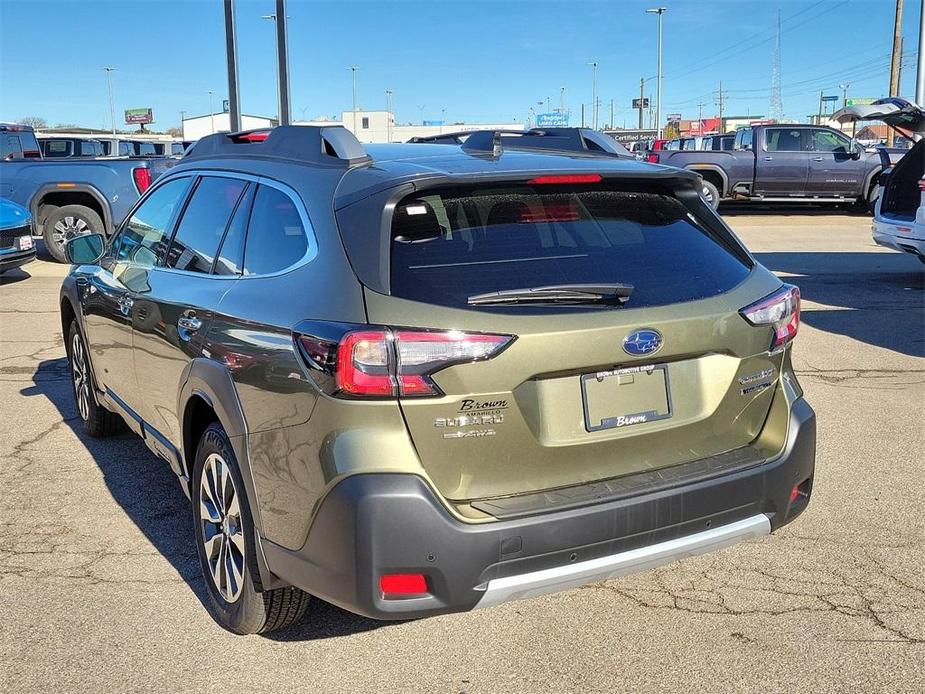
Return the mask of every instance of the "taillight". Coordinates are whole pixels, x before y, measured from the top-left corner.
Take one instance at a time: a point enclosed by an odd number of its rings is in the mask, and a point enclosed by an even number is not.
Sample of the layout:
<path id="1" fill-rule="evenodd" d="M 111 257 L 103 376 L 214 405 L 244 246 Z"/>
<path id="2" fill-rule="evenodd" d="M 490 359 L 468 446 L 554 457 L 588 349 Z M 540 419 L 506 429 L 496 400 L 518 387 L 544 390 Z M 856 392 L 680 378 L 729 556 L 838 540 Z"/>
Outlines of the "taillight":
<path id="1" fill-rule="evenodd" d="M 498 354 L 513 340 L 514 336 L 447 331 L 406 330 L 379 328 L 352 330 L 344 333 L 337 342 L 306 335 L 299 336 L 298 340 L 311 367 L 334 375 L 335 391 L 349 397 L 435 396 L 443 394 L 431 378 L 432 374 L 451 365 L 488 359 Z"/>
<path id="2" fill-rule="evenodd" d="M 144 193 L 150 186 L 152 181 L 150 171 L 148 168 L 140 167 L 132 169 L 132 175 L 137 189 L 140 194 Z"/>
<path id="3" fill-rule="evenodd" d="M 740 310 L 740 314 L 750 323 L 757 326 L 772 326 L 774 331 L 770 349 L 775 349 L 784 345 L 794 338 L 799 328 L 800 300 L 800 293 L 799 288 L 793 285 L 785 284 L 782 288 L 769 296 L 755 303 Z"/>
<path id="4" fill-rule="evenodd" d="M 919 190 L 925 192 L 925 178 L 919 179 L 918 186 Z"/>
<path id="5" fill-rule="evenodd" d="M 657 163 L 659 162 L 659 158 L 658 154 L 653 153 L 649 153 L 651 154 L 647 155 L 646 160 L 649 163 Z"/>

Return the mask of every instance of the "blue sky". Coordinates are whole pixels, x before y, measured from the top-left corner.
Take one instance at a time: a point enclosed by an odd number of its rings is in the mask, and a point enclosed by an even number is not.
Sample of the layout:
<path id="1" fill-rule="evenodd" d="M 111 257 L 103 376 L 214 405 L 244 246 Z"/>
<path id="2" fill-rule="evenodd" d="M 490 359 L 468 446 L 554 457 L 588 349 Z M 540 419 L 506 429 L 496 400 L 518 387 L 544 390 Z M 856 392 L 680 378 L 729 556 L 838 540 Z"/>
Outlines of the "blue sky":
<path id="1" fill-rule="evenodd" d="M 656 70 L 656 18 L 644 10 L 659 3 L 628 0 L 502 2 L 498 0 L 413 2 L 334 0 L 288 0 L 293 117 L 339 114 L 351 104 L 350 64 L 358 65 L 358 103 L 367 110 L 385 107 L 385 90 L 391 88 L 398 122 L 425 119 L 440 119 L 443 108 L 448 122 L 522 120 L 548 96 L 554 108 L 564 85 L 567 105 L 575 114 L 591 100 L 591 61 L 597 60 L 602 122 L 609 120 L 609 99 L 615 99 L 617 125 L 636 123 L 629 101 L 638 94 L 640 77 L 652 77 Z M 209 113 L 208 89 L 214 89 L 217 110 L 226 93 L 222 0 L 96 1 L 0 0 L 0 120 L 40 115 L 50 122 L 108 127 L 109 116 L 104 65 L 112 65 L 117 119 L 125 108 L 153 107 L 159 129 L 178 124 L 181 112 Z M 895 0 L 659 0 L 669 9 L 664 18 L 665 55 L 664 110 L 695 118 L 703 101 L 705 116 L 714 114 L 713 96 L 721 79 L 728 96 L 727 114 L 765 114 L 768 109 L 775 20 L 781 11 L 783 104 L 786 117 L 801 119 L 816 111 L 820 89 L 836 95 L 839 83 L 850 82 L 849 96 L 874 97 L 886 95 Z M 242 108 L 246 114 L 276 115 L 274 25 L 260 16 L 274 11 L 274 0 L 236 0 Z M 919 2 L 907 0 L 904 21 L 905 53 L 902 94 L 913 95 Z M 646 87 L 654 95 L 654 79 Z"/>

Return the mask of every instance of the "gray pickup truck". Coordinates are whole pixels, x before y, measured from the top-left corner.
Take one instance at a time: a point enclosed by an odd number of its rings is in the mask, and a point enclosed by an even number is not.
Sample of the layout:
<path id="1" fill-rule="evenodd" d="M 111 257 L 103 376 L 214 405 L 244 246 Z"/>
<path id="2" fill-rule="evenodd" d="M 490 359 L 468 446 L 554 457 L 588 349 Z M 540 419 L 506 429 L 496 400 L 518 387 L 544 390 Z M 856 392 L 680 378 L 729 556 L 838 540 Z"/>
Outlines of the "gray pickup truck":
<path id="1" fill-rule="evenodd" d="M 654 153 L 657 163 L 697 171 L 703 177 L 704 195 L 715 207 L 724 199 L 748 200 L 762 202 L 828 202 L 833 203 L 856 202 L 872 208 L 879 190 L 877 180 L 884 167 L 894 156 L 898 160 L 902 153 L 877 149 L 866 149 L 835 129 L 822 126 L 798 125 L 759 125 L 737 131 L 732 151 L 663 150 Z"/>
<path id="2" fill-rule="evenodd" d="M 27 126 L 0 124 L 0 137 L 4 146 L 0 163 L 0 196 L 19 204 L 28 209 L 32 215 L 35 235 L 42 236 L 49 253 L 60 262 L 65 262 L 63 247 L 66 240 L 85 233 L 102 233 L 107 236 L 122 220 L 137 199 L 161 173 L 175 164 L 176 160 L 165 158 L 126 158 L 45 160 L 41 158 L 40 149 L 32 129 Z"/>

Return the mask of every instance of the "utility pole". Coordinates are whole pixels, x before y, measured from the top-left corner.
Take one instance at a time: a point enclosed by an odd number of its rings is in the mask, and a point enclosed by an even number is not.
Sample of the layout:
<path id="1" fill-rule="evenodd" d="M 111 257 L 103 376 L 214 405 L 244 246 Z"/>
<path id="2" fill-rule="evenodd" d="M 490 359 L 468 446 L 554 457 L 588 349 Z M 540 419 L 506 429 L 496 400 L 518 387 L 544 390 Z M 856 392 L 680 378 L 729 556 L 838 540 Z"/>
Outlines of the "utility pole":
<path id="1" fill-rule="evenodd" d="M 652 9 L 646 9 L 647 13 L 657 14 L 658 18 L 657 62 L 657 70 L 656 121 L 657 137 L 661 138 L 662 131 L 661 122 L 662 98 L 663 77 L 662 72 L 662 27 L 663 15 L 668 10 L 664 6 Z"/>
<path id="2" fill-rule="evenodd" d="M 899 76 L 901 61 L 901 26 L 902 18 L 903 0 L 896 0 L 896 5 L 894 22 L 893 43 L 890 75 L 889 92 L 889 96 L 898 96 L 899 88 Z M 893 129 L 889 128 L 887 134 L 887 138 L 886 147 L 892 147 L 894 142 L 894 136 Z"/>
<path id="3" fill-rule="evenodd" d="M 920 7 L 920 22 L 919 27 L 918 50 L 915 98 L 916 103 L 920 105 L 925 101 L 925 0 L 921 0 Z"/>
<path id="4" fill-rule="evenodd" d="M 114 138 L 116 134 L 116 129 L 114 113 L 114 105 L 111 74 L 116 68 L 109 66 L 101 68 L 106 71 L 107 79 L 110 112 L 111 122 L 111 133 Z"/>
<path id="5" fill-rule="evenodd" d="M 716 101 L 718 108 L 719 128 L 721 133 L 725 133 L 724 122 L 725 95 L 722 87 L 722 83 L 720 80 L 719 87 L 719 91 L 717 92 Z"/>
<path id="6" fill-rule="evenodd" d="M 355 136 L 357 131 L 356 123 L 357 101 L 356 76 L 357 66 L 349 66 L 347 69 L 351 70 L 352 74 L 352 114 L 353 132 Z"/>
<path id="7" fill-rule="evenodd" d="M 640 80 L 640 91 L 638 105 L 639 105 L 638 112 L 638 129 L 643 130 L 644 120 L 644 87 L 645 79 L 641 77 Z"/>
<path id="8" fill-rule="evenodd" d="M 208 90 L 209 97 L 210 111 L 210 117 L 211 133 L 214 134 L 215 132 L 214 114 L 213 97 L 213 90 Z"/>
<path id="9" fill-rule="evenodd" d="M 581 105 L 581 127 L 584 128 L 585 126 L 585 105 L 583 102 Z"/>
<path id="10" fill-rule="evenodd" d="M 593 61 L 589 63 L 586 63 L 592 67 L 592 127 L 595 131 L 597 128 L 597 107 L 596 84 L 596 76 L 598 64 L 596 61 Z"/>
<path id="11" fill-rule="evenodd" d="M 236 37 L 233 0 L 224 0 L 224 13 L 228 88 L 230 131 L 236 132 L 241 130 L 240 113 L 240 105 L 238 87 L 238 73 L 236 47 Z"/>
<path id="12" fill-rule="evenodd" d="M 421 124 L 423 127 L 424 123 L 424 119 L 423 117 L 424 113 L 425 105 L 418 105 L 417 108 L 419 109 L 420 113 L 420 118 Z"/>
<path id="13" fill-rule="evenodd" d="M 387 142 L 391 143 L 392 123 L 392 97 L 393 91 L 388 88 L 385 92 L 387 99 Z"/>
<path id="14" fill-rule="evenodd" d="M 703 135 L 703 109 L 704 103 L 699 101 L 698 106 L 698 135 Z"/>
<path id="15" fill-rule="evenodd" d="M 610 101 L 610 129 L 613 130 L 614 126 L 614 101 L 613 97 Z"/>
<path id="16" fill-rule="evenodd" d="M 817 125 L 821 125 L 823 121 L 823 90 L 820 90 L 819 103 L 818 116 Z"/>

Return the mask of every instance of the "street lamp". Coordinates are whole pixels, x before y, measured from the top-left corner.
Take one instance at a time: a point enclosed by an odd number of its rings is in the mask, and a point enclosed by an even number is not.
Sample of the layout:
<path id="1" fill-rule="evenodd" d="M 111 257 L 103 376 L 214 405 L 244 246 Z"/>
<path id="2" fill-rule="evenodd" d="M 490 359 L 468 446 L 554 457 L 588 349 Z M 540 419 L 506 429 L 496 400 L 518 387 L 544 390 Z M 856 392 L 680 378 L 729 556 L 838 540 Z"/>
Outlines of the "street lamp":
<path id="1" fill-rule="evenodd" d="M 101 68 L 106 72 L 107 78 L 109 102 L 111 121 L 111 126 L 112 136 L 115 137 L 116 131 L 114 112 L 114 106 L 112 86 L 111 78 L 111 74 L 116 68 L 108 66 Z"/>
<path id="2" fill-rule="evenodd" d="M 386 89 L 385 92 L 387 99 L 387 142 L 391 143 L 392 112 L 392 97 L 393 91 L 390 89 Z"/>
<path id="3" fill-rule="evenodd" d="M 424 120 L 423 116 L 425 107 L 425 105 L 418 105 L 417 108 L 418 108 L 420 112 L 420 118 L 422 127 L 424 124 Z"/>
<path id="4" fill-rule="evenodd" d="M 442 134 L 446 116 L 445 117 L 446 112 L 446 108 L 442 108 L 441 111 L 441 123 L 439 131 L 440 134 Z"/>
<path id="5" fill-rule="evenodd" d="M 598 62 L 594 61 L 586 64 L 592 66 L 592 128 L 597 131 L 597 107 L 596 84 L 596 77 Z"/>
<path id="6" fill-rule="evenodd" d="M 668 9 L 664 7 L 657 7 L 659 8 L 647 9 L 646 13 L 658 14 L 657 65 L 656 116 L 656 121 L 657 137 L 661 140 L 662 133 L 661 120 L 662 98 L 662 84 L 663 80 L 662 69 L 662 27 L 663 15 Z"/>
<path id="7" fill-rule="evenodd" d="M 350 66 L 346 68 L 352 71 L 352 101 L 353 105 L 352 109 L 353 133 L 356 135 L 357 130 L 356 123 L 357 99 L 356 92 L 356 74 L 358 67 L 356 66 Z"/>
<path id="8" fill-rule="evenodd" d="M 844 84 L 839 84 L 838 87 L 842 90 L 843 94 L 843 108 L 847 107 L 847 91 L 850 86 L 849 82 Z"/>
<path id="9" fill-rule="evenodd" d="M 210 111 L 210 115 L 211 133 L 214 134 L 215 132 L 214 116 L 213 99 L 213 90 L 208 90 L 209 97 Z"/>
<path id="10" fill-rule="evenodd" d="M 279 122 L 280 116 L 280 109 L 281 107 L 279 93 L 279 84 L 277 78 L 277 122 Z M 276 18 L 276 13 L 269 13 L 271 14 L 262 15 L 261 18 L 267 20 L 275 22 Z M 277 51 L 275 54 L 277 73 L 277 77 L 279 74 L 279 56 Z"/>

